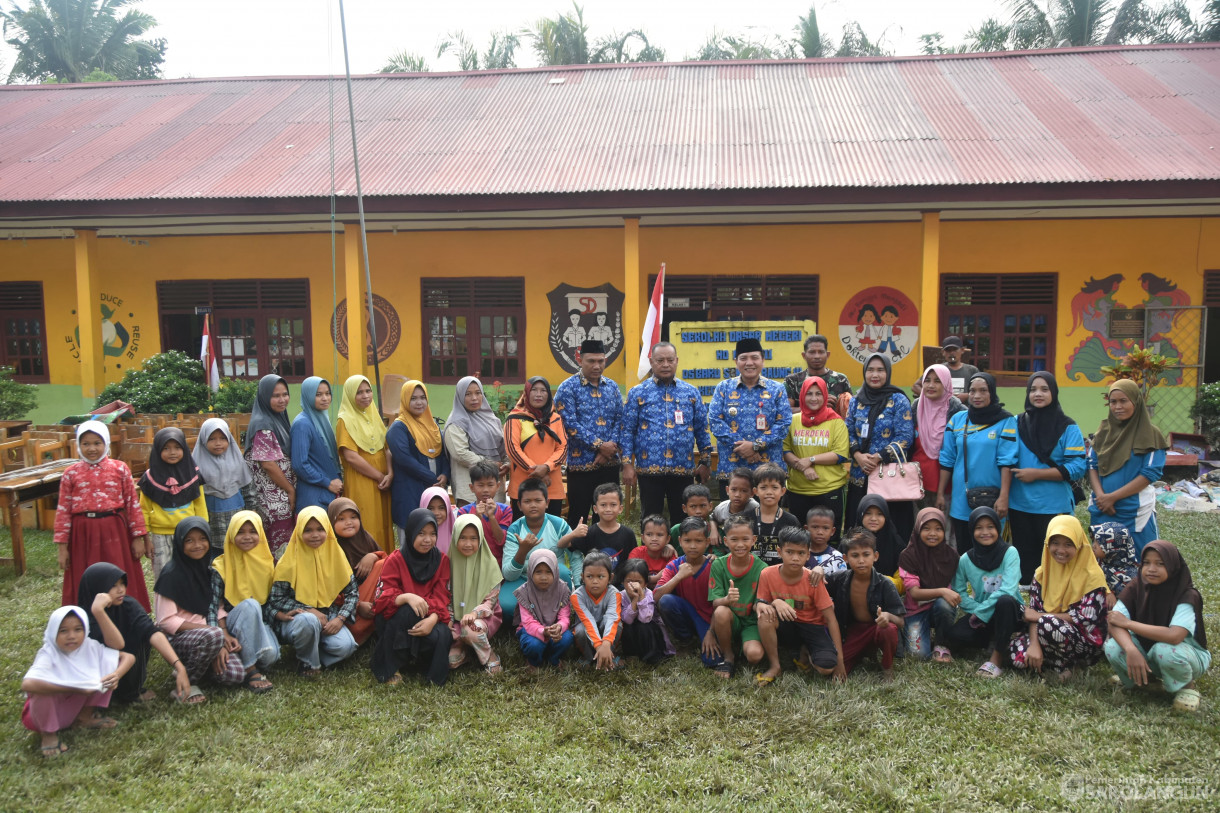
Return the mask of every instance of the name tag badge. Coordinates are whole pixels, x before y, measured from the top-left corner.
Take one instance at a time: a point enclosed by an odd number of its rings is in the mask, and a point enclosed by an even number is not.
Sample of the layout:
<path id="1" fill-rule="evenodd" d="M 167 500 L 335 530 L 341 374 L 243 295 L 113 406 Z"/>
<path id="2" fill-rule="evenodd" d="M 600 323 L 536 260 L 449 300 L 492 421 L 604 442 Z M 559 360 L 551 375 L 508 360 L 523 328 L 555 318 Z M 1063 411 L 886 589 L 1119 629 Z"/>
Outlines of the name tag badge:
<path id="1" fill-rule="evenodd" d="M 965 391 L 965 378 L 952 378 L 951 381 L 954 393 L 960 393 Z"/>
<path id="2" fill-rule="evenodd" d="M 765 431 L 767 428 L 766 417 L 760 413 L 756 418 L 756 426 L 757 430 L 761 431 Z"/>
<path id="3" fill-rule="evenodd" d="M 869 427 L 867 422 L 861 424 L 858 433 L 860 438 L 868 438 Z"/>
<path id="4" fill-rule="evenodd" d="M 674 424 L 680 426 L 684 424 L 684 415 L 683 410 L 679 409 L 675 410 L 674 417 Z"/>

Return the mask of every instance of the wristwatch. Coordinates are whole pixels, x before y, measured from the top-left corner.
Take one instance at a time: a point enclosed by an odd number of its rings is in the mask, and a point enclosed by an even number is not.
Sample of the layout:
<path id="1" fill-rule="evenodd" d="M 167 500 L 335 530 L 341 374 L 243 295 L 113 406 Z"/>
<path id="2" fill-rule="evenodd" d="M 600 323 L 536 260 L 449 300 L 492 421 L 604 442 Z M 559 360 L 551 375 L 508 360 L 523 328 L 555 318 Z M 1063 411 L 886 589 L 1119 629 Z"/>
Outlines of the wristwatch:
<path id="1" fill-rule="evenodd" d="M 753 443 L 753 447 L 756 453 L 764 451 L 766 447 L 765 441 L 759 440 L 755 440 Z"/>

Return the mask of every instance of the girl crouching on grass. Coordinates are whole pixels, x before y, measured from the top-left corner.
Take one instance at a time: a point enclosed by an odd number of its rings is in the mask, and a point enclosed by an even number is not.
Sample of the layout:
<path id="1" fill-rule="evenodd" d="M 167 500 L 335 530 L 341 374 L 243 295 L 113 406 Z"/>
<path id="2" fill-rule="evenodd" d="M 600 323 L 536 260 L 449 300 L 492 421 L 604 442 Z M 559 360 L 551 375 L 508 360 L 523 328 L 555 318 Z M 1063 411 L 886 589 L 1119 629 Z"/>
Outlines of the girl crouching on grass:
<path id="1" fill-rule="evenodd" d="M 437 546 L 437 520 L 428 508 L 418 508 L 409 514 L 404 525 L 401 548 L 388 557 L 383 568 L 375 602 L 376 622 L 379 639 L 371 659 L 371 669 L 379 682 L 394 685 L 402 682 L 401 670 L 414 660 L 424 666 L 426 679 L 437 687 L 445 685 L 449 673 L 448 655 L 452 638 L 448 625 L 450 618 L 450 561 Z"/>
<path id="2" fill-rule="evenodd" d="M 60 741 L 59 732 L 65 728 L 110 729 L 117 725 L 116 721 L 101 714 L 97 709 L 107 707 L 113 690 L 135 661 L 134 655 L 119 652 L 117 647 L 99 642 L 89 637 L 89 618 L 82 608 L 70 605 L 59 608 L 52 613 L 44 633 L 44 642 L 22 682 L 22 689 L 27 695 L 21 718 L 25 727 L 41 735 L 40 751 L 43 757 L 57 757 L 69 749 Z M 105 637 L 112 644 L 122 645 L 121 637 L 104 612 L 108 602 L 104 594 L 95 599 L 95 616 L 105 629 Z"/>
<path id="3" fill-rule="evenodd" d="M 324 667 L 339 663 L 354 654 L 358 646 L 346 624 L 354 616 L 358 599 L 358 588 L 347 560 L 337 541 L 324 509 L 309 505 L 298 515 L 295 528 L 275 571 L 268 603 L 272 610 L 280 639 L 294 646 L 298 663 L 298 673 L 306 677 L 316 677 Z"/>
<path id="4" fill-rule="evenodd" d="M 513 594 L 516 602 L 518 623 L 517 635 L 523 653 L 532 671 L 545 664 L 559 667 L 560 659 L 575 641 L 570 630 L 570 587 L 559 576 L 559 566 L 555 552 L 547 548 L 535 547 L 529 554 L 525 564 L 526 580 Z"/>
<path id="5" fill-rule="evenodd" d="M 457 519 L 450 554 L 452 596 L 449 626 L 453 641 L 449 653 L 449 667 L 456 670 L 467 661 L 466 647 L 473 650 L 479 661 L 489 674 L 501 673 L 500 659 L 492 649 L 490 641 L 502 624 L 499 594 L 502 577 L 501 569 L 486 540 L 483 521 L 478 515 L 466 514 Z"/>
<path id="6" fill-rule="evenodd" d="M 648 586 L 649 574 L 647 563 L 641 559 L 629 559 L 620 566 L 617 574 L 621 587 L 621 624 L 618 650 L 623 658 L 636 657 L 648 665 L 655 665 L 666 657 L 674 655 L 676 651 L 660 618 L 653 592 Z"/>
<path id="7" fill-rule="evenodd" d="M 224 631 L 226 650 L 239 658 L 246 672 L 245 685 L 252 693 L 261 694 L 274 688 L 263 672 L 280 658 L 280 646 L 274 632 L 267 622 L 268 612 L 266 607 L 275 570 L 275 564 L 260 517 L 255 511 L 239 511 L 233 516 L 224 540 L 224 554 L 212 561 L 212 596 L 208 612 L 208 624 L 218 626 Z"/>
<path id="8" fill-rule="evenodd" d="M 1175 693 L 1174 709 L 1185 712 L 1198 712 L 1200 696 L 1193 682 L 1209 669 L 1211 658 L 1207 646 L 1201 593 L 1193 586 L 1191 572 L 1175 545 L 1164 540 L 1153 540 L 1142 551 L 1139 577 L 1124 590 L 1109 616 L 1110 639 L 1104 645 L 1105 654 L 1115 672 L 1115 679 L 1127 689 L 1149 685 L 1152 678 L 1159 678 L 1166 691 Z"/>

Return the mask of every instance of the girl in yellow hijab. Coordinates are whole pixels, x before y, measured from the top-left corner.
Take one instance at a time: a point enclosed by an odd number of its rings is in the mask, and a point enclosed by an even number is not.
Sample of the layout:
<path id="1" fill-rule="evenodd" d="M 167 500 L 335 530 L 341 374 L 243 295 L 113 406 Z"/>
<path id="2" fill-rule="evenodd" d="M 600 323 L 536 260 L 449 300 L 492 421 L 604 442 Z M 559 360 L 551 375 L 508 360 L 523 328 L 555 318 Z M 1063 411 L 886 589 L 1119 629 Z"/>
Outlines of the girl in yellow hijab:
<path id="1" fill-rule="evenodd" d="M 1056 673 L 1061 681 L 1069 679 L 1073 667 L 1090 665 L 1101 658 L 1107 633 L 1106 581 L 1078 519 L 1071 515 L 1058 515 L 1049 524 L 1040 567 L 1035 571 L 1025 616 L 1029 632 L 1013 638 L 1010 649 L 1014 668 L 1041 671 L 1047 666 Z"/>
<path id="2" fill-rule="evenodd" d="M 212 604 L 216 609 L 217 624 L 224 631 L 226 650 L 232 652 L 234 644 L 238 644 L 237 654 L 246 670 L 245 686 L 258 695 L 274 688 L 263 672 L 280 658 L 280 646 L 274 632 L 263 619 L 263 606 L 269 598 L 276 565 L 269 546 L 260 515 L 253 511 L 244 510 L 236 513 L 230 520 L 224 540 L 224 552 L 211 563 L 214 571 Z"/>
<path id="3" fill-rule="evenodd" d="M 369 379 L 362 375 L 353 375 L 344 382 L 335 429 L 336 442 L 341 458 L 345 495 L 360 506 L 363 527 L 387 554 L 395 549 L 390 516 L 390 491 L 393 475 L 387 456 L 386 432 Z"/>
<path id="4" fill-rule="evenodd" d="M 401 391 L 399 414 L 386 433 L 386 443 L 391 455 L 393 474 L 391 489 L 391 512 L 393 524 L 398 530 L 396 542 L 400 543 L 408 515 L 418 506 L 425 489 L 435 486 L 445 488 L 449 484 L 450 464 L 444 449 L 440 428 L 430 410 L 427 390 L 422 382 L 412 380 L 405 383 Z"/>
<path id="5" fill-rule="evenodd" d="M 279 639 L 293 644 L 299 661 L 298 672 L 307 677 L 317 676 L 323 666 L 330 666 L 351 656 L 358 646 L 347 625 L 355 616 L 358 599 L 358 587 L 347 559 L 339 544 L 324 508 L 309 505 L 300 512 L 291 538 L 280 561 L 276 566 L 268 603 L 274 612 Z"/>

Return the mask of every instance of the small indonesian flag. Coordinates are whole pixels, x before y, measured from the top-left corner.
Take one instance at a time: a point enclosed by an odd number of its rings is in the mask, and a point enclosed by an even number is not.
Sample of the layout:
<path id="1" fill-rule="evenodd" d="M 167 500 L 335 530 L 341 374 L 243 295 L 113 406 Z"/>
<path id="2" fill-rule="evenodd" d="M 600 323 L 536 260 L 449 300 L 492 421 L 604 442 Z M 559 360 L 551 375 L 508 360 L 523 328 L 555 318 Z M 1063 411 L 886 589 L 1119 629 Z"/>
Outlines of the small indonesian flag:
<path id="1" fill-rule="evenodd" d="M 204 320 L 201 347 L 201 359 L 208 384 L 213 391 L 218 391 L 220 383 L 219 369 L 215 349 L 215 343 L 210 328 L 210 314 L 204 314 Z"/>
<path id="2" fill-rule="evenodd" d="M 658 277 L 654 286 L 647 314 L 642 331 L 642 343 L 637 375 L 639 380 L 643 380 L 651 374 L 650 353 L 652 347 L 661 340 L 661 333 L 663 318 L 663 305 L 665 270 L 665 264 L 662 263 Z"/>

